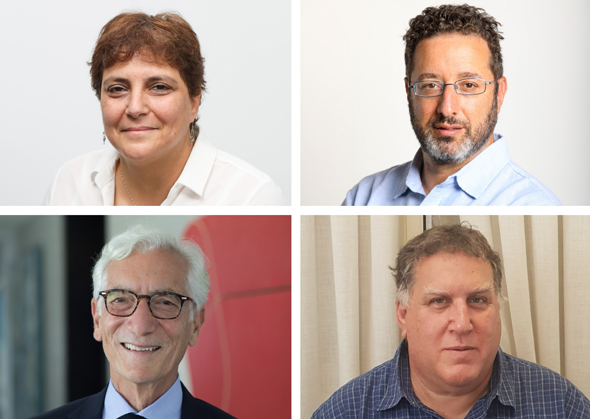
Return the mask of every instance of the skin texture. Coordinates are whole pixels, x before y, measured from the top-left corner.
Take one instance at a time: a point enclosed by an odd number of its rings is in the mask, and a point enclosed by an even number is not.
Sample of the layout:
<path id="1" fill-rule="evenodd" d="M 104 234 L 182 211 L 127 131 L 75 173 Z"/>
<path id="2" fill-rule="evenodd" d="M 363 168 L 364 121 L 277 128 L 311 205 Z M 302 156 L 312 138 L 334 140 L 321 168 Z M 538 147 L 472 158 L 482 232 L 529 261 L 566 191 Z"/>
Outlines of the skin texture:
<path id="1" fill-rule="evenodd" d="M 92 301 L 92 312 L 94 323 L 94 338 L 103 343 L 103 348 L 110 365 L 110 374 L 114 387 L 137 412 L 151 404 L 165 393 L 172 385 L 177 378 L 178 366 L 188 347 L 196 345 L 200 329 L 204 321 L 204 309 L 194 315 L 194 319 L 190 320 L 190 302 L 184 303 L 180 316 L 171 320 L 163 320 L 153 317 L 148 307 L 146 299 L 141 299 L 136 311 L 130 317 L 118 317 L 110 315 L 105 308 L 103 297 Z M 107 289 L 119 288 L 150 295 L 158 291 L 171 291 L 187 296 L 186 281 L 187 264 L 180 256 L 166 251 L 156 250 L 146 254 L 134 253 L 126 259 L 112 262 L 108 268 L 108 278 Z M 139 347 L 161 347 L 155 351 L 136 352 L 125 348 L 122 343 L 129 343 Z M 98 312 L 98 303 L 103 305 L 102 314 Z"/>
<path id="2" fill-rule="evenodd" d="M 190 138 L 189 125 L 198 114 L 200 95 L 191 99 L 187 87 L 178 70 L 168 65 L 148 62 L 137 55 L 127 62 L 120 62 L 104 70 L 101 95 L 101 108 L 106 136 L 121 156 L 120 163 L 125 181 L 136 204 L 159 205 L 166 197 L 170 189 L 182 171 L 192 149 Z M 131 201 L 121 179 L 117 175 L 116 182 L 115 205 L 131 205 Z"/>
<path id="3" fill-rule="evenodd" d="M 424 163 L 421 174 L 424 189 L 427 194 L 437 185 L 443 182 L 449 176 L 459 170 L 493 142 L 493 130 L 507 90 L 506 77 L 501 77 L 498 81 L 498 94 L 494 94 L 495 88 L 494 84 L 488 85 L 485 93 L 473 96 L 463 96 L 456 93 L 453 86 L 447 86 L 442 96 L 425 98 L 415 96 L 409 85 L 417 81 L 436 80 L 446 83 L 453 83 L 463 78 L 472 77 L 482 78 L 489 82 L 495 80 L 490 65 L 490 52 L 485 40 L 477 35 L 466 35 L 453 33 L 439 35 L 420 41 L 416 48 L 414 56 L 414 67 L 409 81 L 406 76 L 405 83 L 412 124 L 423 149 Z M 432 145 L 448 156 L 456 156 L 460 158 L 443 161 L 425 151 L 428 148 L 423 145 L 426 136 L 430 137 Z M 458 127 L 456 132 L 442 132 L 436 129 L 441 126 L 445 128 Z M 469 152 L 465 153 L 466 143 L 471 140 L 473 144 Z"/>
<path id="4" fill-rule="evenodd" d="M 486 392 L 496 354 L 499 347 L 501 332 L 501 323 L 498 297 L 493 287 L 493 273 L 489 263 L 462 253 L 440 253 L 418 261 L 408 307 L 397 304 L 397 318 L 403 337 L 407 339 L 412 385 L 416 394 L 423 403 L 447 418 L 464 417 L 479 398 Z"/>

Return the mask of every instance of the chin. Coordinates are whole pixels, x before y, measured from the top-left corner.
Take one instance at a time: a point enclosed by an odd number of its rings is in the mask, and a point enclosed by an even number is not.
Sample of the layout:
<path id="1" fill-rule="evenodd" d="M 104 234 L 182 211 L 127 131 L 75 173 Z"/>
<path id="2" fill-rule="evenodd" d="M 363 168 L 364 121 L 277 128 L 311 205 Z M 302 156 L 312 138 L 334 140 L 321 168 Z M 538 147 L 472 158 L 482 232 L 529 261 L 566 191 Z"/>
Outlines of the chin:
<path id="1" fill-rule="evenodd" d="M 135 384 L 142 384 L 149 383 L 161 380 L 162 377 L 154 371 L 149 368 L 138 368 L 138 369 L 123 371 L 120 376 L 127 381 L 131 382 Z"/>
<path id="2" fill-rule="evenodd" d="M 452 386 L 459 387 L 470 385 L 477 380 L 480 371 L 473 368 L 475 367 L 464 365 L 460 365 L 452 367 L 446 368 L 442 375 L 447 383 Z"/>

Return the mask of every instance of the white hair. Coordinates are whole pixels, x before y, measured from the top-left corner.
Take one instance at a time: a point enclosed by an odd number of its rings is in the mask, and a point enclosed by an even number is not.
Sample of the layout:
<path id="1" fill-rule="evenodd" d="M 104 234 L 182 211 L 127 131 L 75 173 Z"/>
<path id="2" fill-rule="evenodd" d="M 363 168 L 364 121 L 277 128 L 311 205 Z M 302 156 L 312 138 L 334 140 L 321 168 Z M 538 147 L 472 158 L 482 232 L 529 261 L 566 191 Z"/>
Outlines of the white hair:
<path id="1" fill-rule="evenodd" d="M 188 267 L 186 281 L 187 292 L 195 303 L 197 312 L 203 308 L 207 300 L 209 289 L 209 277 L 207 271 L 207 259 L 197 244 L 189 239 L 180 241 L 171 236 L 153 228 L 138 224 L 111 239 L 103 248 L 100 256 L 93 269 L 93 299 L 98 299 L 100 291 L 106 290 L 107 285 L 108 267 L 111 262 L 123 260 L 137 252 L 143 254 L 156 250 L 165 250 L 178 255 L 186 261 Z M 194 319 L 194 306 L 190 303 L 190 318 Z M 98 308 L 100 314 L 103 306 L 99 303 Z"/>

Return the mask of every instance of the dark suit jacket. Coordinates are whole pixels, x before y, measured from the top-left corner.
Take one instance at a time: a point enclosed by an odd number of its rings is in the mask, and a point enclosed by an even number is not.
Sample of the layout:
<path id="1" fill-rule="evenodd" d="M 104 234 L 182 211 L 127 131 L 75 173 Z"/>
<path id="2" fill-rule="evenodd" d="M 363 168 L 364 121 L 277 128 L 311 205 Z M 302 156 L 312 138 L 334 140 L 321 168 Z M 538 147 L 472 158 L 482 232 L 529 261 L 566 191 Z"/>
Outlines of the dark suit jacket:
<path id="1" fill-rule="evenodd" d="M 103 406 L 107 388 L 106 387 L 101 392 L 91 396 L 77 400 L 31 419 L 102 419 Z M 181 382 L 183 394 L 183 399 L 181 409 L 181 419 L 191 419 L 195 417 L 206 419 L 236 419 L 213 405 L 193 397 Z"/>

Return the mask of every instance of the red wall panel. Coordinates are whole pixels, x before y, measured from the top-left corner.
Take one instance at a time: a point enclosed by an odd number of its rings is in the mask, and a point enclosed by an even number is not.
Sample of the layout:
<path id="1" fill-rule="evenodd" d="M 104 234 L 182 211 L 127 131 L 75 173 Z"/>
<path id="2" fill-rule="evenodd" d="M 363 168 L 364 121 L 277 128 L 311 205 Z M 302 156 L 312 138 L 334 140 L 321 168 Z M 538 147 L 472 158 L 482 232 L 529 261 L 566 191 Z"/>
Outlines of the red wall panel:
<path id="1" fill-rule="evenodd" d="M 207 216 L 197 220 L 188 226 L 185 236 L 197 242 L 210 261 L 209 273 L 211 282 L 210 296 L 206 306 L 206 320 L 196 346 L 188 351 L 194 395 L 225 410 L 239 418 L 289 418 L 291 414 L 291 222 L 290 216 Z"/>

